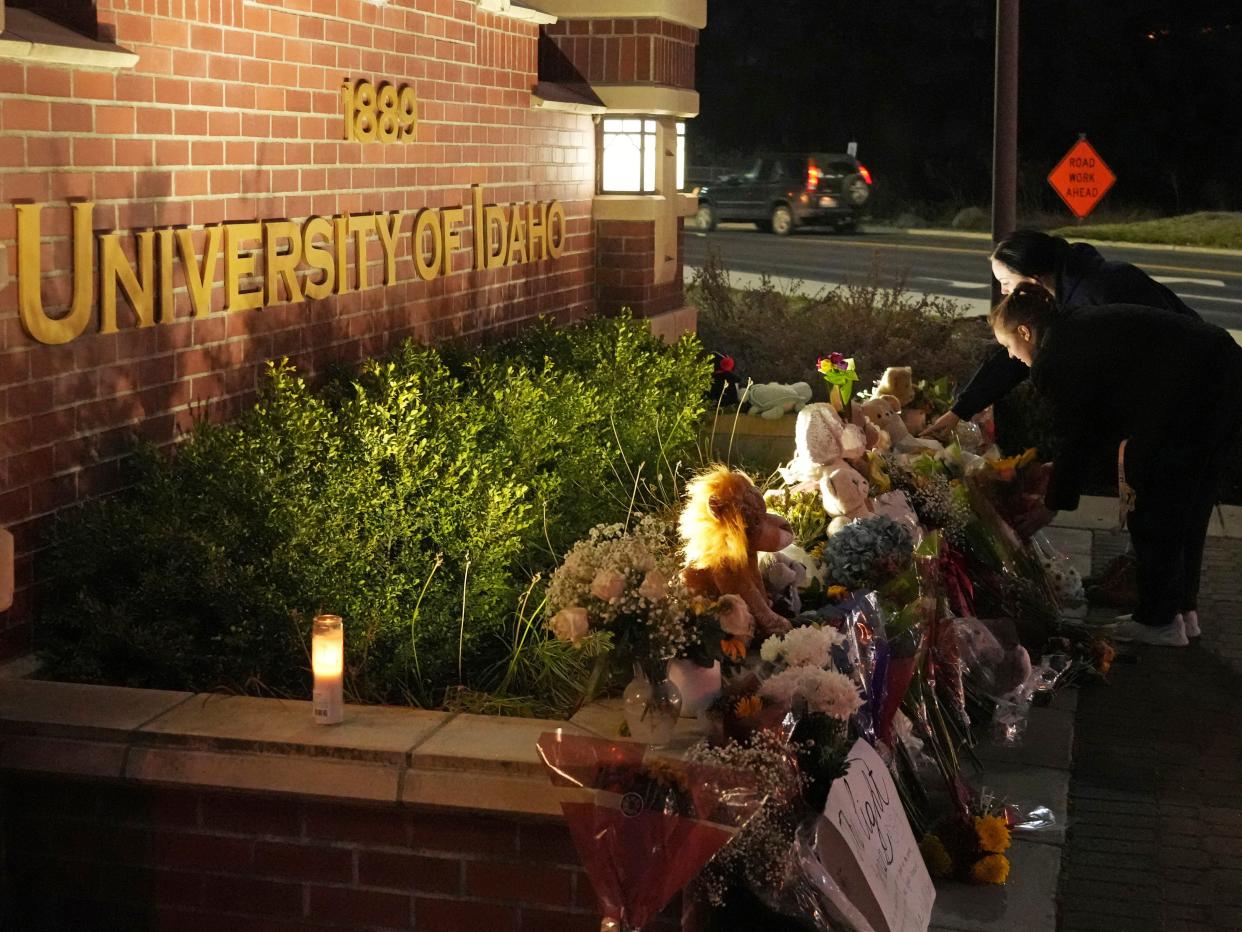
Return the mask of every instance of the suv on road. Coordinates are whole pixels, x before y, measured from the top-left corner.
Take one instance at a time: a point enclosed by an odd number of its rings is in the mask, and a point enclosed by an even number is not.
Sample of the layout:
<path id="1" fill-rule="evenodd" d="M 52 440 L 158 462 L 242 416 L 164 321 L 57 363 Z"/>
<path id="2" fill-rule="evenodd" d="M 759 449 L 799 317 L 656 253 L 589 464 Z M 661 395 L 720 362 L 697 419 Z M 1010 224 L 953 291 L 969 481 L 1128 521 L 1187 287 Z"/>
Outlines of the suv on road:
<path id="1" fill-rule="evenodd" d="M 869 200 L 873 181 L 870 172 L 853 157 L 845 154 L 820 153 L 802 154 L 775 153 L 759 155 L 752 167 L 744 173 L 724 176 L 699 190 L 699 206 L 696 218 L 699 229 L 710 230 L 721 221 L 753 221 L 760 229 L 786 236 L 802 225 L 825 225 L 852 232 L 856 227 L 861 210 Z"/>

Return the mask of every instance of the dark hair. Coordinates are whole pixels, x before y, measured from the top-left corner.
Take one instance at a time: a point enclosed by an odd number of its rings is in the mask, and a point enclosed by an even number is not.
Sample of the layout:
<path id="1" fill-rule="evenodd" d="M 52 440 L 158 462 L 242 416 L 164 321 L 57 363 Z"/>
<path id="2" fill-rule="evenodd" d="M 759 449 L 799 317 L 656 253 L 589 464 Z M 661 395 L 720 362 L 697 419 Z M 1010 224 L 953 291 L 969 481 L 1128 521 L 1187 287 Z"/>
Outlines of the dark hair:
<path id="1" fill-rule="evenodd" d="M 1043 287 L 1037 284 L 1022 282 L 989 313 L 988 320 L 993 329 L 1000 329 L 1009 332 L 1022 325 L 1029 327 L 1037 343 L 1047 327 L 1059 314 L 1061 310 L 1054 297 Z"/>
<path id="2" fill-rule="evenodd" d="M 990 257 L 1002 263 L 1020 275 L 1033 278 L 1053 276 L 1068 245 L 1063 238 L 1032 230 L 1019 230 L 1011 233 L 998 243 Z"/>

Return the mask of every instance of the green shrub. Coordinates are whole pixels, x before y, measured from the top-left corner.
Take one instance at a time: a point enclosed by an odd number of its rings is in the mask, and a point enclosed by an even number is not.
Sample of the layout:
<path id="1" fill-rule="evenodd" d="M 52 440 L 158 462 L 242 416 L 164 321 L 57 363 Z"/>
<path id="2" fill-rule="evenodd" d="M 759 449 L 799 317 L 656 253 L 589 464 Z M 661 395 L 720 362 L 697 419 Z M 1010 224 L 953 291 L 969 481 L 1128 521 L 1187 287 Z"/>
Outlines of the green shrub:
<path id="1" fill-rule="evenodd" d="M 817 399 L 826 400 L 828 394 L 816 367 L 818 357 L 836 351 L 855 358 L 860 389 L 869 388 L 888 366 L 912 366 L 916 380 L 947 375 L 957 384 L 964 384 L 990 346 L 996 345 L 983 319 L 963 318 L 961 307 L 949 299 L 909 292 L 899 277 L 891 286 L 880 284 L 883 272 L 876 266 L 867 281 L 840 287 L 820 296 L 808 297 L 779 290 L 766 281 L 756 288 L 733 289 L 717 257 L 711 255 L 695 276 L 687 296 L 699 309 L 699 336 L 706 348 L 734 356 L 737 372 L 758 382 L 810 382 Z"/>
<path id="2" fill-rule="evenodd" d="M 273 366 L 259 404 L 232 425 L 200 425 L 171 458 L 147 449 L 132 458 L 134 480 L 126 493 L 68 511 L 58 520 L 45 565 L 51 568 L 38 627 L 46 675 L 56 678 L 151 687 L 307 694 L 309 621 L 319 611 L 337 612 L 347 620 L 347 684 L 353 697 L 437 705 L 450 686 L 514 688 L 514 668 L 531 682 L 549 673 L 509 662 L 514 630 L 532 636 L 514 610 L 532 575 L 551 568 L 565 548 L 596 523 L 624 519 L 630 505 L 633 473 L 687 450 L 697 434 L 710 370 L 693 338 L 666 349 L 638 322 L 620 318 L 560 331 L 543 326 L 518 342 L 471 354 L 408 346 L 315 393 L 286 365 Z M 582 674 L 562 653 L 535 643 L 529 655 Z"/>

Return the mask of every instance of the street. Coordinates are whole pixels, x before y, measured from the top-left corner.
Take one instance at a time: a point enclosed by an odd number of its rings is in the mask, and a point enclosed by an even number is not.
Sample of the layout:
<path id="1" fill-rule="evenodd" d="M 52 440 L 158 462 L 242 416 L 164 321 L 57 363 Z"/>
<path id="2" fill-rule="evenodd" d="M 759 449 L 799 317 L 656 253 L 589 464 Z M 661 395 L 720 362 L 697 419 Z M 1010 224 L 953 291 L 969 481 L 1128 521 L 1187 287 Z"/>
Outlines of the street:
<path id="1" fill-rule="evenodd" d="M 718 252 L 726 269 L 739 273 L 763 273 L 815 285 L 837 285 L 849 281 L 866 281 L 874 265 L 880 269 L 882 283 L 890 282 L 903 273 L 908 289 L 968 300 L 976 311 L 986 310 L 990 283 L 986 257 L 991 243 L 983 238 L 937 233 L 910 233 L 872 228 L 860 234 L 841 235 L 819 230 L 803 230 L 787 237 L 777 237 L 740 224 L 725 224 L 709 234 L 687 228 L 685 236 L 685 264 L 688 270 L 701 266 L 710 248 Z M 1176 248 L 1104 245 L 1100 249 L 1107 259 L 1132 262 L 1169 287 L 1207 320 L 1232 330 L 1242 330 L 1242 254 L 1208 253 Z"/>

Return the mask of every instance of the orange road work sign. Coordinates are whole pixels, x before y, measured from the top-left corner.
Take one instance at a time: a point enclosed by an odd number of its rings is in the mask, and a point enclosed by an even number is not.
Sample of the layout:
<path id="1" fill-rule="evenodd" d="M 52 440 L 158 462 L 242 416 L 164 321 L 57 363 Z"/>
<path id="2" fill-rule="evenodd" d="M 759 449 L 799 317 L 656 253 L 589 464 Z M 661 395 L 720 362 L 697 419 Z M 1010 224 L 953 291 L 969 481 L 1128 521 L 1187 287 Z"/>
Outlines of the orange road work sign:
<path id="1" fill-rule="evenodd" d="M 1078 218 L 1086 217 L 1095 207 L 1115 182 L 1116 177 L 1085 138 L 1081 137 L 1048 176 L 1048 182 Z"/>

